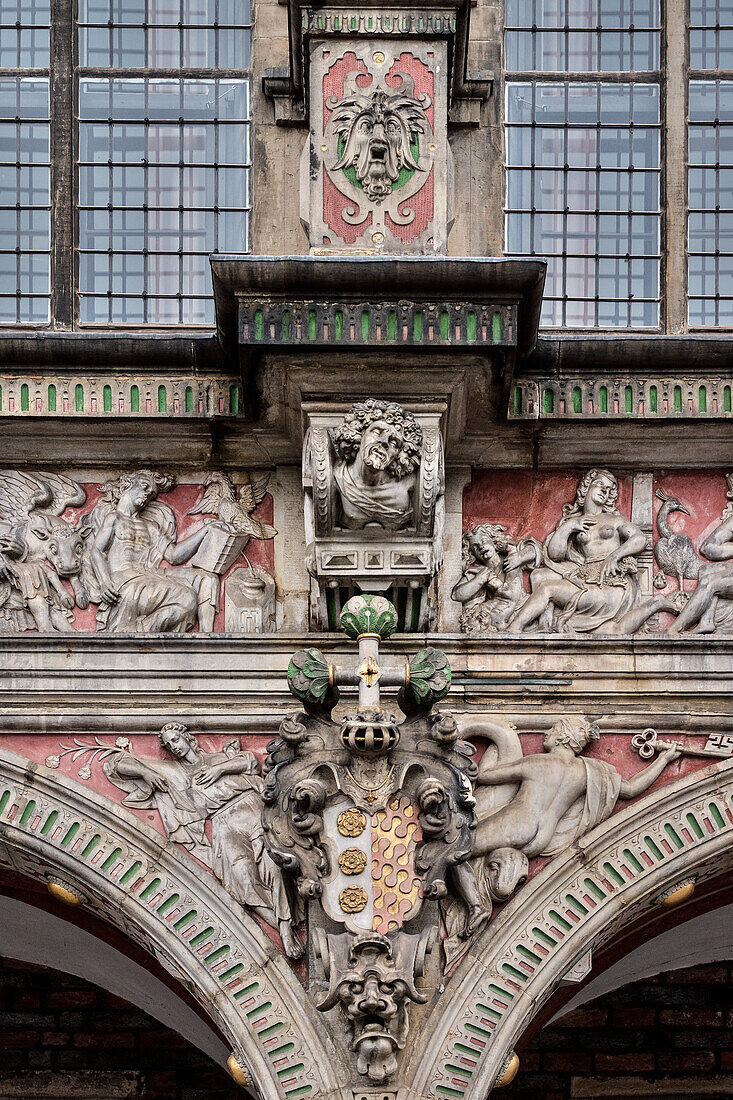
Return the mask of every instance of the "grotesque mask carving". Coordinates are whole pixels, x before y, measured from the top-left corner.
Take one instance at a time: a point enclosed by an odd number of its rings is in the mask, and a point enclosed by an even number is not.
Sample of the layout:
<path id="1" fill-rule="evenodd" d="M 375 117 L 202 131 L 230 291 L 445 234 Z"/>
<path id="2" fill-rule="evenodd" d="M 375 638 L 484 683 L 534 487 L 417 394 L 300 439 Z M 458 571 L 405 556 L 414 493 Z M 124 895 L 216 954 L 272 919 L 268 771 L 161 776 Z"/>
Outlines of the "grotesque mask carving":
<path id="1" fill-rule="evenodd" d="M 415 475 L 420 463 L 423 441 L 423 433 L 413 414 L 397 404 L 371 399 L 354 404 L 334 433 L 333 442 L 337 460 L 333 471 L 341 502 L 341 518 L 343 526 L 350 529 L 361 529 L 369 523 L 377 523 L 389 530 L 397 530 L 410 524 L 412 520 Z"/>
<path id="2" fill-rule="evenodd" d="M 397 1067 L 396 1052 L 403 1048 L 409 1032 L 409 1002 L 425 1003 L 428 997 L 417 989 L 414 980 L 422 975 L 425 956 L 433 947 L 436 937 L 434 929 L 427 929 L 419 935 L 402 934 L 396 938 L 373 932 L 355 936 L 317 934 L 316 949 L 330 984 L 328 993 L 319 1006 L 324 1011 L 339 1004 L 344 1016 L 349 1044 L 356 1057 L 358 1071 L 375 1083 L 382 1083 L 393 1075 Z"/>
<path id="3" fill-rule="evenodd" d="M 390 194 L 402 168 L 414 171 L 422 171 L 418 162 L 420 154 L 412 149 L 418 134 L 427 133 L 428 125 L 423 103 L 413 96 L 413 80 L 406 74 L 401 74 L 403 81 L 402 90 L 393 92 L 379 88 L 366 92 L 356 86 L 353 78 L 347 81 L 351 86 L 340 101 L 328 104 L 334 111 L 332 122 L 334 132 L 338 135 L 340 156 L 333 170 L 354 167 L 357 179 L 370 199 L 378 203 Z"/>

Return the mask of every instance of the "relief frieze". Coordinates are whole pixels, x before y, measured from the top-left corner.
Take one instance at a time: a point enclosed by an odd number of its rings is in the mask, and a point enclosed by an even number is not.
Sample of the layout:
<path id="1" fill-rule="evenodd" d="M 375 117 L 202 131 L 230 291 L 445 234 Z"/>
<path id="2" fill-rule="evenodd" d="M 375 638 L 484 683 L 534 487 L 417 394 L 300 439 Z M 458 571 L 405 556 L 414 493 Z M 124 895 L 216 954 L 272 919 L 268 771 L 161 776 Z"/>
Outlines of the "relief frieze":
<path id="1" fill-rule="evenodd" d="M 520 733 L 505 714 L 449 706 L 453 674 L 445 654 L 433 646 L 394 659 L 383 644 L 398 628 L 398 610 L 382 595 L 351 596 L 340 614 L 340 624 L 357 651 L 333 663 L 316 647 L 294 653 L 287 668 L 288 687 L 297 702 L 271 739 L 255 730 L 240 737 L 201 732 L 179 719 L 164 722 L 159 734 L 56 738 L 53 734 L 4 736 L 4 746 L 79 781 L 149 823 L 193 860 L 200 875 L 212 875 L 290 961 L 347 1062 L 354 1083 L 384 1086 L 399 1080 L 407 1050 L 415 1041 L 428 1010 L 466 953 L 482 951 L 498 909 L 518 894 L 550 860 L 563 856 L 624 805 L 712 763 L 731 762 L 733 737 L 712 720 L 707 735 L 670 739 L 652 727 L 613 730 L 613 717 L 593 718 L 572 709 L 556 720 L 538 713 L 531 733 Z"/>
<path id="2" fill-rule="evenodd" d="M 515 634 L 558 633 L 623 635 L 647 632 L 729 633 L 733 627 L 733 474 L 620 475 L 603 468 L 591 468 L 580 475 L 478 472 L 465 495 L 462 574 L 452 591 L 453 600 L 461 604 L 460 627 L 467 634 Z"/>
<path id="3" fill-rule="evenodd" d="M 171 474 L 151 469 L 139 469 L 112 477 L 103 483 L 83 483 L 60 473 L 0 471 L 0 632 L 34 631 L 49 632 L 92 630 L 107 632 L 170 632 L 274 629 L 274 582 L 272 578 L 272 501 L 266 494 L 268 475 L 244 475 L 238 487 L 226 473 L 212 471 L 202 483 L 178 484 Z"/>

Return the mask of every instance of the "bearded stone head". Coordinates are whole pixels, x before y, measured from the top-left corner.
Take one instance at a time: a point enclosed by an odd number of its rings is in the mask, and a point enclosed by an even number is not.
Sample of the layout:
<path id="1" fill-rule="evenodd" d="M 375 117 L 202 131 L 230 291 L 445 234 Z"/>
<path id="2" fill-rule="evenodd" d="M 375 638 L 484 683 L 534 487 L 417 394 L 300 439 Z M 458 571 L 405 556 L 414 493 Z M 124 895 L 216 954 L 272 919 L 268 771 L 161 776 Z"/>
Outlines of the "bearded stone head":
<path id="1" fill-rule="evenodd" d="M 333 439 L 335 450 L 340 460 L 350 465 L 359 454 L 369 469 L 382 470 L 397 481 L 415 472 L 420 463 L 423 439 L 422 431 L 413 414 L 396 403 L 389 403 L 370 398 L 366 401 L 355 403 L 334 432 Z"/>
<path id="2" fill-rule="evenodd" d="M 357 179 L 370 199 L 378 203 L 390 194 L 402 167 L 422 172 L 410 146 L 417 135 L 427 133 L 429 126 L 423 103 L 413 95 L 414 82 L 407 74 L 399 74 L 403 79 L 402 90 L 394 91 L 377 88 L 368 93 L 353 84 L 355 77 L 353 73 L 347 83 L 352 85 L 341 100 L 333 105 L 332 127 L 335 134 L 344 143 L 343 150 L 333 170 L 354 166 Z"/>

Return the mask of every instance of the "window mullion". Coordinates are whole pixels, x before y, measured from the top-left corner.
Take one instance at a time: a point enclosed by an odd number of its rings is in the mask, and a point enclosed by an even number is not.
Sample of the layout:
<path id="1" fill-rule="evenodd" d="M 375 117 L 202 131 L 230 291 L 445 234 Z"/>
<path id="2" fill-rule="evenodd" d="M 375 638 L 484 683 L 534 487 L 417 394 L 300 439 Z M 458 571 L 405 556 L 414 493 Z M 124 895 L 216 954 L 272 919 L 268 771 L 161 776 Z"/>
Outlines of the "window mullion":
<path id="1" fill-rule="evenodd" d="M 74 300 L 75 273 L 74 254 L 74 154 L 76 123 L 74 84 L 74 65 L 76 53 L 74 34 L 74 0 L 51 0 L 50 73 L 51 161 L 51 204 L 52 226 L 51 261 L 51 321 L 55 328 L 72 328 L 75 319 Z"/>
<path id="2" fill-rule="evenodd" d="M 662 176 L 664 217 L 662 230 L 666 237 L 662 244 L 663 269 L 662 274 L 666 303 L 665 330 L 670 333 L 683 333 L 687 327 L 687 166 L 688 161 L 687 134 L 688 71 L 689 61 L 687 45 L 688 9 L 687 0 L 666 0 L 666 25 L 662 62 L 662 87 L 663 99 L 662 122 L 662 161 L 664 168 Z"/>

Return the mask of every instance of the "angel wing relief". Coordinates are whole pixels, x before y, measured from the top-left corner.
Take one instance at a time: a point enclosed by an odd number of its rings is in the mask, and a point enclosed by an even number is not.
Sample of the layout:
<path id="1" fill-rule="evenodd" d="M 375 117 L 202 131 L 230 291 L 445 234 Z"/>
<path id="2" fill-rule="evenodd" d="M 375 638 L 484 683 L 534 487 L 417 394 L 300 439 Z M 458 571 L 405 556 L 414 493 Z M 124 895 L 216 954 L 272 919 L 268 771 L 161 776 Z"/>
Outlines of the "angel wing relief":
<path id="1" fill-rule="evenodd" d="M 241 555 L 252 538 L 265 540 L 273 538 L 277 533 L 274 527 L 256 518 L 252 513 L 264 498 L 269 481 L 269 473 L 258 476 L 247 474 L 240 490 L 239 499 L 232 479 L 224 472 L 214 472 L 208 475 L 204 484 L 204 494 L 194 507 L 189 510 L 189 515 L 215 515 L 218 521 L 210 525 L 207 536 L 190 563 L 218 574 L 224 574 Z"/>
<path id="2" fill-rule="evenodd" d="M 74 606 L 88 607 L 89 597 L 80 575 L 84 551 L 84 541 L 81 533 L 61 517 L 68 507 L 77 507 L 86 501 L 86 491 L 73 480 L 62 475 L 42 472 L 30 473 L 6 470 L 0 472 L 0 630 L 10 632 L 36 629 L 42 632 L 66 631 L 72 628 Z M 71 583 L 72 592 L 63 584 L 65 580 Z"/>

